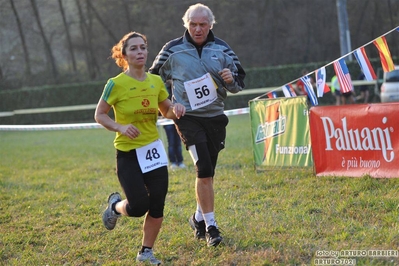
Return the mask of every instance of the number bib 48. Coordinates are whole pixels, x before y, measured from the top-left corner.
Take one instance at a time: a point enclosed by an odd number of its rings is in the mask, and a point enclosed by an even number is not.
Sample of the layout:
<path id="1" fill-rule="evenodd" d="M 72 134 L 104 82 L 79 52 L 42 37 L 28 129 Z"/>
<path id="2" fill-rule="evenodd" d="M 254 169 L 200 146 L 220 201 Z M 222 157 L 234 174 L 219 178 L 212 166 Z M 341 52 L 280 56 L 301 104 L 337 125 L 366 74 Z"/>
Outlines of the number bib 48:
<path id="1" fill-rule="evenodd" d="M 162 141 L 159 139 L 145 146 L 136 149 L 137 156 L 140 167 L 143 173 L 145 173 L 153 170 L 163 166 L 167 166 L 168 164 L 168 160 Z"/>
<path id="2" fill-rule="evenodd" d="M 217 87 L 214 81 L 209 73 L 208 73 L 203 76 L 199 78 L 184 82 L 185 89 L 187 93 L 191 108 L 193 110 L 206 106 L 210 104 L 217 99 Z"/>

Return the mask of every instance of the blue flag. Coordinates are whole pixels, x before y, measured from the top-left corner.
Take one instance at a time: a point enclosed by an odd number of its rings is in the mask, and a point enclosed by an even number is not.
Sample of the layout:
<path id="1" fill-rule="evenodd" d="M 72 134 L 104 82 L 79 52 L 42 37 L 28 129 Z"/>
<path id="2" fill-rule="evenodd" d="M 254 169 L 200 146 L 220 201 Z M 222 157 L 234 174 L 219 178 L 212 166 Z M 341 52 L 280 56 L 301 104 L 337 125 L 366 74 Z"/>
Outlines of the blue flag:
<path id="1" fill-rule="evenodd" d="M 305 76 L 301 78 L 302 82 L 304 83 L 305 89 L 307 93 L 309 99 L 312 105 L 314 106 L 318 105 L 318 101 L 312 85 L 309 77 L 307 76 Z"/>

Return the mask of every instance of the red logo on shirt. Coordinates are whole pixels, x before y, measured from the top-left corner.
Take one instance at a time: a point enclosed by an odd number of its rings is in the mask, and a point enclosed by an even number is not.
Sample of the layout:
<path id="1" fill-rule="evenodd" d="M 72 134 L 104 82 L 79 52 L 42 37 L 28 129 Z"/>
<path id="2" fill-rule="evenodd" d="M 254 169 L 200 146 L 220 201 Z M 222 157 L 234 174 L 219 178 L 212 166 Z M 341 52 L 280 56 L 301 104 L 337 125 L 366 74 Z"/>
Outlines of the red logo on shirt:
<path id="1" fill-rule="evenodd" d="M 148 99 L 144 99 L 142 102 L 142 106 L 147 107 L 150 105 L 150 101 Z"/>

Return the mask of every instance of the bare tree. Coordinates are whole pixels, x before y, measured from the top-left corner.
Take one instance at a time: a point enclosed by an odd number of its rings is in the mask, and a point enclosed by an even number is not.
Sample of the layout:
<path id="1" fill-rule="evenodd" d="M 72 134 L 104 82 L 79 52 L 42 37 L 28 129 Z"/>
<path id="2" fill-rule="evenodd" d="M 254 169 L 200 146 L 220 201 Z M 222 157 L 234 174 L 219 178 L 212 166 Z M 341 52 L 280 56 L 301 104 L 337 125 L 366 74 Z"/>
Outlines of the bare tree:
<path id="1" fill-rule="evenodd" d="M 89 7 L 93 13 L 94 14 L 96 18 L 100 23 L 109 35 L 113 40 L 115 43 L 118 42 L 118 38 L 114 35 L 113 31 L 108 27 L 107 23 L 105 23 L 101 17 L 92 4 L 90 0 L 87 0 L 88 9 Z"/>
<path id="2" fill-rule="evenodd" d="M 128 27 L 127 31 L 131 31 L 132 23 L 130 18 L 129 7 L 128 2 L 129 4 L 129 0 L 123 0 L 122 5 L 124 10 L 127 23 L 127 29 Z"/>
<path id="3" fill-rule="evenodd" d="M 21 43 L 22 45 L 25 62 L 25 74 L 29 77 L 31 74 L 31 64 L 27 47 L 24 34 L 22 29 L 23 29 L 17 10 L 15 7 L 13 0 L 10 0 L 11 7 L 15 17 L 17 23 L 18 31 L 19 35 L 21 39 Z"/>
<path id="4" fill-rule="evenodd" d="M 92 44 L 91 26 L 92 20 L 90 14 L 90 10 L 91 9 L 87 8 L 87 17 L 84 16 L 83 9 L 80 0 L 76 0 L 76 4 L 78 9 L 79 21 L 80 29 L 83 42 L 83 49 L 85 54 L 86 60 L 87 69 L 89 74 L 90 79 L 94 80 L 97 74 L 97 72 L 100 73 L 100 69 L 97 62 Z M 87 26 L 86 20 L 89 22 Z"/>
<path id="5" fill-rule="evenodd" d="M 64 26 L 67 39 L 67 43 L 68 47 L 72 62 L 73 70 L 75 73 L 77 69 L 76 65 L 76 62 L 74 54 L 72 42 L 71 40 L 69 28 L 66 19 L 65 12 L 63 7 L 62 0 L 58 0 L 59 5 L 63 23 Z M 11 1 L 13 0 L 9 0 Z"/>
<path id="6" fill-rule="evenodd" d="M 101 80 L 119 71 L 112 60 L 108 60 L 110 49 L 125 32 L 133 30 L 144 33 L 148 37 L 150 54 L 148 65 L 166 42 L 183 34 L 184 30 L 181 18 L 189 4 L 187 0 L 158 0 L 144 1 L 122 0 L 115 1 L 103 0 L 48 1 L 40 0 L 0 0 L 0 64 L 3 69 L 3 80 L 14 84 L 13 79 L 17 78 L 23 61 L 26 73 L 32 71 L 30 85 L 55 83 L 50 79 L 32 79 L 33 75 L 38 74 L 46 67 L 50 75 L 59 73 L 56 82 L 78 82 L 84 79 Z M 340 34 L 339 36 L 337 1 L 306 0 L 305 7 L 302 0 L 261 1 L 257 0 L 201 0 L 212 9 L 216 17 L 215 34 L 226 41 L 239 56 L 241 63 L 247 68 L 270 67 L 289 64 L 298 64 L 329 61 L 338 58 L 340 54 Z M 394 27 L 399 20 L 399 0 L 347 0 L 338 2 L 347 3 L 348 24 L 353 47 L 360 47 Z M 398 56 L 399 33 L 386 36 L 392 56 Z M 378 59 L 378 50 L 371 44 L 367 52 L 370 59 Z M 41 43 L 43 39 L 45 49 L 34 49 L 30 43 Z M 82 75 L 70 75 L 81 65 L 83 65 Z M 15 60 L 10 60 L 10 52 L 21 56 Z M 62 62 L 68 63 L 66 69 L 62 66 Z"/>
<path id="7" fill-rule="evenodd" d="M 41 36 L 44 44 L 47 57 L 51 66 L 52 74 L 56 80 L 58 76 L 58 72 L 55 61 L 49 41 L 48 41 L 43 28 L 41 22 L 36 2 L 36 0 L 29 0 L 31 1 L 32 9 L 33 7 L 34 16 L 38 25 Z"/>

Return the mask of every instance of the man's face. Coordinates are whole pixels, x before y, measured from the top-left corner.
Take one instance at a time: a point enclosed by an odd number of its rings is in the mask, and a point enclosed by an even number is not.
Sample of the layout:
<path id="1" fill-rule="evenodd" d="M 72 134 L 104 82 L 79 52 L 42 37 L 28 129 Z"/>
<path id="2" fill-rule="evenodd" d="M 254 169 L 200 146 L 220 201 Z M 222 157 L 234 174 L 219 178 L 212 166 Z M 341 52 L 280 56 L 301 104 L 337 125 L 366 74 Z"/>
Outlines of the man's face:
<path id="1" fill-rule="evenodd" d="M 201 13 L 195 13 L 193 14 L 189 23 L 189 28 L 188 30 L 191 37 L 197 45 L 202 45 L 206 40 L 209 32 L 211 28 L 211 26 L 208 20 L 208 18 L 204 13 L 200 12 Z"/>

